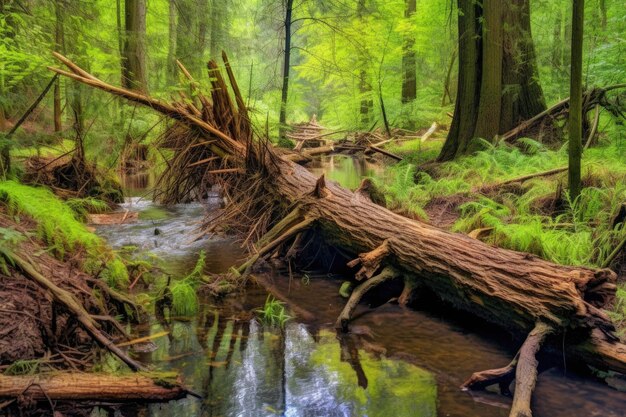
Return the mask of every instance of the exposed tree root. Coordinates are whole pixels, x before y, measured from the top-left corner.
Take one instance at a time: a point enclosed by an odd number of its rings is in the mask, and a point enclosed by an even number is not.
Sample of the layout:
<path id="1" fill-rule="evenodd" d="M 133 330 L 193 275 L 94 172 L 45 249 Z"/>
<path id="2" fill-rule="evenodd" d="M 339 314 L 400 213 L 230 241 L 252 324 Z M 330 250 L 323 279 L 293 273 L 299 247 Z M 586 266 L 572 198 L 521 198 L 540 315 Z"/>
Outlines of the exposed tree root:
<path id="1" fill-rule="evenodd" d="M 335 324 L 335 328 L 347 332 L 349 323 L 353 312 L 362 298 L 368 291 L 386 281 L 395 278 L 399 276 L 399 272 L 390 267 L 386 267 L 377 275 L 370 278 L 358 286 L 354 289 L 344 308 L 337 319 Z"/>
<path id="2" fill-rule="evenodd" d="M 416 291 L 419 286 L 417 279 L 413 277 L 404 276 L 404 285 L 403 290 L 401 294 L 398 299 L 398 304 L 404 306 L 410 303 L 412 300 Z"/>
<path id="3" fill-rule="evenodd" d="M 369 252 L 359 254 L 358 258 L 351 261 L 347 265 L 351 268 L 361 265 L 361 267 L 355 275 L 356 280 L 371 279 L 378 270 L 385 259 L 390 253 L 390 245 L 389 240 L 385 240 L 380 246 Z"/>
<path id="4" fill-rule="evenodd" d="M 498 383 L 502 395 L 510 395 L 509 386 L 512 381 L 516 380 L 514 397 L 510 417 L 532 417 L 530 405 L 532 394 L 536 384 L 538 363 L 536 357 L 546 337 L 554 331 L 553 327 L 539 321 L 534 329 L 530 332 L 519 351 L 511 362 L 505 367 L 477 372 L 472 375 L 462 386 L 463 389 L 479 390 Z"/>
<path id="5" fill-rule="evenodd" d="M 510 417 L 531 417 L 532 415 L 530 404 L 533 391 L 535 387 L 537 378 L 537 368 L 538 364 L 536 355 L 548 335 L 553 332 L 553 328 L 545 323 L 538 322 L 535 327 L 530 333 L 523 344 L 519 353 L 519 357 L 516 369 L 516 380 L 514 397 Z"/>
<path id="6" fill-rule="evenodd" d="M 249 258 L 244 264 L 237 268 L 237 272 L 244 276 L 250 272 L 250 268 L 262 257 L 283 243 L 292 238 L 311 226 L 317 219 L 315 216 L 303 213 L 302 208 L 298 206 L 294 209 L 282 220 L 277 224 L 262 238 L 256 244 L 256 253 Z"/>

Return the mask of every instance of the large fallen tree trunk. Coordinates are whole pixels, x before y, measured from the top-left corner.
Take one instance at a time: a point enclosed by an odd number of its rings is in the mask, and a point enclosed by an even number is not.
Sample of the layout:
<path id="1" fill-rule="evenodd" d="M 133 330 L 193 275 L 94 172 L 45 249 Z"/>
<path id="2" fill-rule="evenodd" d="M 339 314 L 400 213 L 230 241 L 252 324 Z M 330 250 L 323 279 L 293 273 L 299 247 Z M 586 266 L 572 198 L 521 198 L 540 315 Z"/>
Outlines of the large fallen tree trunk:
<path id="1" fill-rule="evenodd" d="M 27 398 L 34 401 L 83 401 L 116 402 L 140 401 L 161 402 L 183 398 L 191 393 L 172 375 L 162 375 L 138 374 L 122 376 L 88 373 L 58 373 L 58 374 L 27 376 L 10 376 L 0 375 L 0 398 Z"/>
<path id="2" fill-rule="evenodd" d="M 532 333 L 539 322 L 548 327 L 555 336 L 545 340 L 544 345 L 553 345 L 560 353 L 563 333 L 568 335 L 566 353 L 570 359 L 596 367 L 626 373 L 626 347 L 615 340 L 613 324 L 603 310 L 616 294 L 615 275 L 612 271 L 558 265 L 528 254 L 493 247 L 466 236 L 441 230 L 427 224 L 400 216 L 374 203 L 362 195 L 317 178 L 306 169 L 281 157 L 262 141 L 255 141 L 249 136 L 224 138 L 211 132 L 216 129 L 209 116 L 200 120 L 177 104 L 167 105 L 159 101 L 111 86 L 99 81 L 71 63 L 65 62 L 73 72 L 56 71 L 82 82 L 151 107 L 167 115 L 172 115 L 189 130 L 185 145 L 178 146 L 174 161 L 180 159 L 190 161 L 211 154 L 239 172 L 216 178 L 211 172 L 195 180 L 201 182 L 217 181 L 223 188 L 228 204 L 225 214 L 211 219 L 211 225 L 222 224 L 230 218 L 229 227 L 245 227 L 254 256 L 236 272 L 245 277 L 255 261 L 287 248 L 290 253 L 303 234 L 315 231 L 327 244 L 359 257 L 349 265 L 360 266 L 357 277 L 370 280 L 386 267 L 391 266 L 416 288 L 429 288 L 438 298 L 522 337 Z M 534 365 L 526 353 L 523 367 L 516 375 L 524 379 L 522 386 L 532 389 L 534 377 L 523 374 Z M 216 105 L 226 98 L 213 96 L 214 103 L 205 105 L 200 114 L 214 113 Z M 189 157 L 189 149 L 204 147 L 203 156 Z M 231 105 L 232 119 L 246 112 L 240 104 L 237 110 Z M 525 350 L 533 354 L 543 341 L 543 337 Z M 177 175 L 190 176 L 188 167 L 183 165 Z M 350 317 L 342 317 L 339 322 L 346 322 Z M 170 108 L 180 108 L 174 114 Z M 222 84 L 221 91 L 229 90 Z"/>

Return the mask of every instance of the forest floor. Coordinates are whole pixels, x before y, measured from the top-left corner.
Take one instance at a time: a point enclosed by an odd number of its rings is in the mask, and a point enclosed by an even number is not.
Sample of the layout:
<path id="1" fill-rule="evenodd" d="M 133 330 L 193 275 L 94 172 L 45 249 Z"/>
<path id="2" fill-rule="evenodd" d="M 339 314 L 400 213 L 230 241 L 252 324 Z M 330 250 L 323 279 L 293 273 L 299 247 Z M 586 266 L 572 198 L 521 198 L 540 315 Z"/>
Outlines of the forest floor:
<path id="1" fill-rule="evenodd" d="M 467 234 L 495 246 L 531 253 L 559 264 L 595 267 L 612 267 L 618 274 L 619 285 L 614 311 L 610 313 L 619 328 L 622 339 L 626 334 L 626 253 L 616 250 L 626 239 L 624 225 L 626 194 L 626 143 L 601 144 L 586 150 L 583 159 L 583 182 L 585 187 L 578 204 L 571 203 L 566 190 L 567 170 L 551 175 L 541 176 L 519 181 L 511 181 L 525 176 L 567 167 L 567 148 L 551 149 L 532 139 L 519 139 L 518 147 L 485 144 L 484 149 L 473 155 L 440 164 L 428 163 L 436 158 L 443 142 L 440 138 L 422 143 L 418 140 L 391 144 L 386 149 L 405 158 L 402 162 L 389 166 L 375 181 L 387 197 L 388 205 L 393 209 L 422 219 L 444 229 Z"/>

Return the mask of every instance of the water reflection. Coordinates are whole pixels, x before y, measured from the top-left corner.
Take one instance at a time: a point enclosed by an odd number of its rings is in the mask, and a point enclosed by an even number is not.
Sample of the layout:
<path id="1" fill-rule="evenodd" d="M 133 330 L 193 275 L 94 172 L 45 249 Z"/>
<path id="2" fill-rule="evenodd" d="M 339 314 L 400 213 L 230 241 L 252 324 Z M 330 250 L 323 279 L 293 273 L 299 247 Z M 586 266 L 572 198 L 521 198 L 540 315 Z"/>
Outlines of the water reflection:
<path id="1" fill-rule="evenodd" d="M 210 330 L 206 331 L 207 321 L 200 319 L 197 324 L 197 339 L 193 334 L 194 325 L 190 323 L 174 323 L 172 337 L 158 339 L 158 348 L 152 355 L 152 361 L 166 364 L 165 368 L 181 369 L 189 385 L 206 398 L 201 402 L 186 400 L 166 405 L 150 407 L 151 416 L 234 416 L 249 417 L 282 415 L 287 416 L 420 416 L 427 417 L 436 415 L 436 383 L 431 374 L 409 363 L 376 357 L 366 352 L 356 350 L 347 357 L 334 332 L 323 330 L 314 335 L 303 324 L 292 322 L 283 330 L 265 328 L 254 320 L 245 323 L 214 313 Z M 354 355 L 358 356 L 358 370 L 355 374 Z M 367 381 L 365 388 L 357 382 L 361 377 Z M 162 331 L 158 326 L 154 326 L 152 332 Z M 186 352 L 192 355 L 176 359 Z"/>

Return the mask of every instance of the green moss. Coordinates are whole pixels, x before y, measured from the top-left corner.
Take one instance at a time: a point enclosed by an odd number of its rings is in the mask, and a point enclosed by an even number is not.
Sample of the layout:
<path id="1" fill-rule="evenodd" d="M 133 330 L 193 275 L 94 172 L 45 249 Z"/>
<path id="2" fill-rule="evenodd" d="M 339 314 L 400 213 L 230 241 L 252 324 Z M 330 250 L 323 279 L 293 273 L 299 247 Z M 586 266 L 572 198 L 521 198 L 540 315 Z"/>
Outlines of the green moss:
<path id="1" fill-rule="evenodd" d="M 116 257 L 111 260 L 112 261 L 107 262 L 105 267 L 101 273 L 101 277 L 110 287 L 117 288 L 126 288 L 129 284 L 129 274 L 126 266 L 120 258 Z"/>
<path id="2" fill-rule="evenodd" d="M 88 273 L 99 276 L 112 286 L 122 288 L 128 285 L 129 279 L 127 268 L 122 260 L 112 251 L 108 247 L 102 239 L 87 229 L 80 219 L 87 207 L 103 209 L 105 204 L 93 199 L 82 199 L 64 203 L 46 188 L 23 185 L 15 181 L 2 181 L 0 185 L 0 199 L 6 207 L 9 214 L 19 221 L 20 216 L 27 216 L 35 221 L 37 236 L 47 245 L 49 250 L 59 259 L 67 258 L 74 251 L 85 250 L 87 256 L 83 264 L 83 270 Z"/>
<path id="3" fill-rule="evenodd" d="M 91 252 L 104 245 L 101 239 L 89 231 L 83 223 L 77 218 L 77 214 L 67 205 L 57 198 L 52 192 L 45 188 L 27 186 L 14 181 L 2 181 L 0 185 L 0 199 L 6 206 L 9 213 L 17 218 L 21 215 L 26 215 L 34 219 L 37 224 L 37 234 L 59 258 L 63 258 L 68 251 L 72 251 L 81 247 Z"/>

